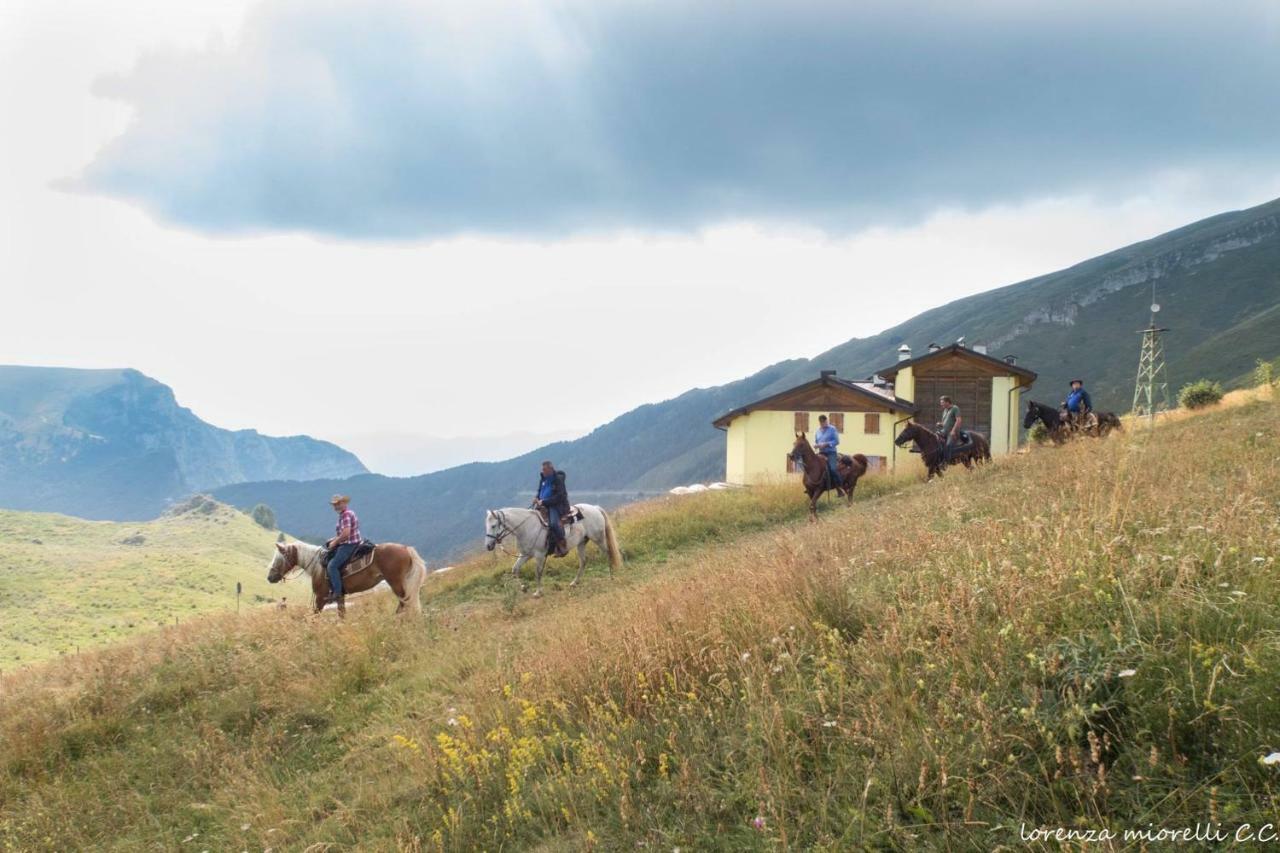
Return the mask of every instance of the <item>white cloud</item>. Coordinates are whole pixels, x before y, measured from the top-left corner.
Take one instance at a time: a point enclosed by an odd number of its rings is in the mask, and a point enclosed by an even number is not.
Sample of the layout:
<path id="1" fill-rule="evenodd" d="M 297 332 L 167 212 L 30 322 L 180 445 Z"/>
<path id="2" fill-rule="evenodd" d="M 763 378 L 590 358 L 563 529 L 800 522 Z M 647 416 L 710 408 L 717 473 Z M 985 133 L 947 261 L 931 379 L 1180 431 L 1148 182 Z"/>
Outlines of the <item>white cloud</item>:
<path id="1" fill-rule="evenodd" d="M 1049 271 L 1209 214 L 1280 195 L 1274 175 L 1244 187 L 1205 182 L 1195 170 L 1155 176 L 1144 192 L 1108 198 L 1083 194 L 937 210 L 909 225 L 884 225 L 850 233 L 738 221 L 673 234 L 635 231 L 568 238 L 523 239 L 475 236 L 400 242 L 336 242 L 295 234 L 214 238 L 157 222 L 124 202 L 60 191 L 50 184 L 78 168 L 129 122 L 128 108 L 93 97 L 89 84 L 103 74 L 128 68 L 143 48 L 188 49 L 220 31 L 233 40 L 239 13 L 213 3 L 202 18 L 177 13 L 186 4 L 155 4 L 150 17 L 133 8 L 32 4 L 0 21 L 0 84 L 14 132 L 0 136 L 0 271 L 10 321 L 0 342 L 0 363 L 135 367 L 174 386 L 179 400 L 218 425 L 337 438 L 383 433 L 435 435 L 583 431 L 638 404 L 739 377 L 777 360 L 815 354 L 849 337 L 872 333 L 944 301 Z M 816 326 L 805 311 L 813 305 L 826 307 L 832 319 Z"/>

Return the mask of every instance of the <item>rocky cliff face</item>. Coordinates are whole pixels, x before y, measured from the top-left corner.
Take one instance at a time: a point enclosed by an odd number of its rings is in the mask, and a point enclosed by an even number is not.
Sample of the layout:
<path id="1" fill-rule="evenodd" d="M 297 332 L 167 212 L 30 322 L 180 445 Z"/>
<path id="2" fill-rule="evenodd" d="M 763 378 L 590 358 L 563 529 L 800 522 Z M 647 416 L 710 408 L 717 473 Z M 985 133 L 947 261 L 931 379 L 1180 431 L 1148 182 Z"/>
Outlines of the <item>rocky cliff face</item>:
<path id="1" fill-rule="evenodd" d="M 167 503 L 192 492 L 258 479 L 301 480 L 353 476 L 367 471 L 354 455 L 332 444 L 303 436 L 280 438 L 264 436 L 252 430 L 230 431 L 211 426 L 177 403 L 171 388 L 134 370 L 94 371 L 25 367 L 0 367 L 0 507 L 56 511 L 92 518 L 129 519 L 155 516 Z"/>

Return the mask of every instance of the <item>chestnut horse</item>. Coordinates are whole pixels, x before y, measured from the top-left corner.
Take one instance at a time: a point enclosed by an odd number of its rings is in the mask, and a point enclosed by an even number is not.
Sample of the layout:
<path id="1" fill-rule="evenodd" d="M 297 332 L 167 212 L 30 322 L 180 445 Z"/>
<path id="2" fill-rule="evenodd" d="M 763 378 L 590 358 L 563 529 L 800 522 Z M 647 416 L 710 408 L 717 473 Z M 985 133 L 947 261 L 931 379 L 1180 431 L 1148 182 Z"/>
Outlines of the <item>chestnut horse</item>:
<path id="1" fill-rule="evenodd" d="M 358 571 L 343 577 L 344 593 L 357 593 L 371 589 L 384 579 L 399 600 L 396 614 L 408 609 L 416 613 L 422 612 L 419 592 L 427 574 L 425 563 L 414 548 L 394 543 L 376 545 L 371 563 Z M 269 565 L 267 581 L 274 584 L 283 580 L 297 568 L 309 575 L 315 600 L 314 605 L 317 613 L 323 609 L 330 596 L 330 587 L 325 565 L 321 558 L 322 548 L 302 542 L 286 544 L 276 543 L 277 552 Z M 345 616 L 345 599 L 338 598 L 338 612 Z"/>
<path id="2" fill-rule="evenodd" d="M 966 430 L 970 440 L 969 446 L 954 452 L 950 461 L 944 459 L 942 439 L 931 430 L 920 424 L 912 422 L 906 426 L 895 440 L 895 444 L 901 447 L 912 440 L 920 453 L 928 471 L 927 479 L 942 475 L 943 469 L 949 464 L 962 463 L 967 468 L 972 468 L 974 462 L 991 461 L 990 445 L 984 435 L 970 430 Z"/>
<path id="3" fill-rule="evenodd" d="M 826 457 L 814 452 L 804 432 L 796 433 L 796 440 L 790 455 L 793 460 L 803 466 L 803 485 L 810 502 L 810 522 L 817 522 L 817 499 L 830 488 Z M 844 496 L 850 506 L 857 480 L 867 472 L 868 460 L 863 454 L 845 455 L 838 456 L 837 469 L 840 478 L 836 494 Z"/>

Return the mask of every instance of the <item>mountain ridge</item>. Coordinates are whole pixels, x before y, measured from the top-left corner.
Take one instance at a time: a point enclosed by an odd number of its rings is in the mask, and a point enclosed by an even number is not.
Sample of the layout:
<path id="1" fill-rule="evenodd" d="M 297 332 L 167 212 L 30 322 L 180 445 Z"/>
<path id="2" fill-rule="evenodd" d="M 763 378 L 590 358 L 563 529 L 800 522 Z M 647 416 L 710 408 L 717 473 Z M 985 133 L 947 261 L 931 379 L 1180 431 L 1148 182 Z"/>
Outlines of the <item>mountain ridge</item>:
<path id="1" fill-rule="evenodd" d="M 272 437 L 250 430 L 226 430 L 207 423 L 178 403 L 172 388 L 131 368 L 82 370 L 74 368 L 0 365 L 0 505 L 10 509 L 59 512 L 91 519 L 124 521 L 155 517 L 173 500 L 228 484 L 253 479 L 308 479 L 319 476 L 348 476 L 368 470 L 353 454 L 332 444 L 306 436 Z"/>

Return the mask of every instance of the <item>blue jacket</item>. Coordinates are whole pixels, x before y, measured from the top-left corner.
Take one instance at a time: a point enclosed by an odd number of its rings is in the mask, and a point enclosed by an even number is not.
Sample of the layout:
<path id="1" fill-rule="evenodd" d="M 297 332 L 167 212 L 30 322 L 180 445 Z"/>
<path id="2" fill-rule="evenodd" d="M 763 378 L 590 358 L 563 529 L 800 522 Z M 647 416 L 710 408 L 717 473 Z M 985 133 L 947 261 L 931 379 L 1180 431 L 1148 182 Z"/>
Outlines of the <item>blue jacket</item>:
<path id="1" fill-rule="evenodd" d="M 548 508 L 556 508 L 566 514 L 569 510 L 569 505 L 564 472 L 557 470 L 550 475 L 540 475 L 537 495 L 539 500 Z"/>
<path id="2" fill-rule="evenodd" d="M 1090 396 L 1083 387 L 1079 389 L 1071 391 L 1066 400 L 1066 405 L 1069 411 L 1075 413 L 1091 411 L 1093 407 Z"/>
<path id="3" fill-rule="evenodd" d="M 839 435 L 834 426 L 828 425 L 820 427 L 815 435 L 815 445 L 820 453 L 829 453 L 834 452 L 839 443 Z"/>

